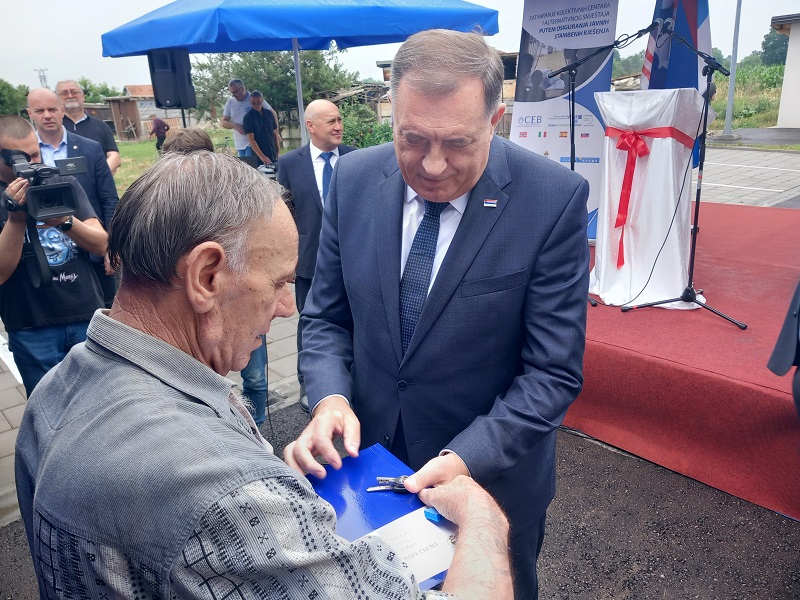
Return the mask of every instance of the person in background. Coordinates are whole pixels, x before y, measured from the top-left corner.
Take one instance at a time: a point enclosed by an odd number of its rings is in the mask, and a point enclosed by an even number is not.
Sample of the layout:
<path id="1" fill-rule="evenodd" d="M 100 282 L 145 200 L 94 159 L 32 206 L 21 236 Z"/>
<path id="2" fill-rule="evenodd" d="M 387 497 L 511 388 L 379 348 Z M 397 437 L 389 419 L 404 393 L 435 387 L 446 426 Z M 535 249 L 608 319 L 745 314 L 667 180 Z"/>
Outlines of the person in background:
<path id="1" fill-rule="evenodd" d="M 149 118 L 151 119 L 151 129 L 150 136 L 156 135 L 156 150 L 160 155 L 162 152 L 162 147 L 166 139 L 167 133 L 170 129 L 170 127 L 166 122 L 159 118 L 155 114 L 151 114 Z"/>
<path id="2" fill-rule="evenodd" d="M 85 98 L 84 92 L 78 82 L 72 79 L 67 79 L 57 82 L 56 87 L 56 92 L 63 102 L 64 110 L 63 124 L 69 131 L 98 142 L 101 146 L 106 155 L 107 162 L 112 175 L 116 173 L 121 163 L 120 153 L 112 131 L 105 122 L 86 113 L 84 102 Z"/>
<path id="3" fill-rule="evenodd" d="M 231 96 L 227 101 L 223 110 L 223 117 L 220 121 L 220 127 L 234 130 L 234 145 L 240 157 L 253 156 L 253 151 L 243 127 L 244 116 L 251 110 L 250 96 L 241 79 L 231 79 L 228 86 Z M 262 105 L 273 114 L 276 125 L 279 121 L 277 114 L 266 101 Z"/>
<path id="4" fill-rule="evenodd" d="M 214 144 L 210 137 L 204 130 L 197 128 L 191 128 L 189 129 L 182 129 L 175 132 L 167 139 L 162 148 L 164 153 L 173 152 L 188 153 L 200 150 L 206 150 L 214 152 Z"/>
<path id="5" fill-rule="evenodd" d="M 793 395 L 798 415 L 800 415 L 800 284 L 799 282 L 790 303 L 786 317 L 774 349 L 768 363 L 768 368 L 777 375 L 782 376 L 786 374 L 792 366 L 796 367 L 793 380 Z"/>
<path id="6" fill-rule="evenodd" d="M 278 124 L 271 111 L 264 108 L 263 94 L 259 91 L 255 90 L 250 93 L 251 110 L 245 116 L 243 122 L 243 128 L 253 152 L 258 157 L 261 164 L 273 164 L 277 162 L 280 154 L 280 138 L 278 134 Z"/>
<path id="7" fill-rule="evenodd" d="M 62 360 L 71 348 L 85 339 L 89 320 L 96 309 L 104 307 L 102 292 L 89 259 L 89 253 L 101 255 L 106 251 L 107 235 L 97 218 L 84 190 L 73 177 L 52 176 L 42 181 L 43 187 L 58 183 L 70 183 L 77 202 L 77 212 L 73 215 L 48 219 L 35 229 L 51 274 L 50 286 L 36 288 L 30 273 L 34 254 L 25 213 L 26 193 L 30 188 L 29 182 L 16 176 L 11 165 L 3 158 L 0 162 L 0 189 L 3 193 L 0 205 L 0 317 L 8 334 L 8 344 L 29 397 L 45 373 Z M 0 150 L 16 150 L 26 153 L 32 163 L 41 163 L 41 152 L 36 133 L 24 118 L 14 115 L 1 115 L 0 120 Z"/>
<path id="8" fill-rule="evenodd" d="M 86 164 L 86 172 L 76 173 L 75 177 L 87 195 L 96 215 L 104 228 L 108 228 L 118 201 L 117 189 L 105 155 L 99 143 L 67 130 L 63 124 L 64 108 L 60 98 L 49 89 L 39 88 L 31 91 L 28 96 L 28 114 L 36 127 L 43 162 L 51 166 L 55 166 L 55 160 L 60 159 L 83 157 Z M 118 282 L 104 250 L 102 254 L 91 257 L 91 262 L 103 292 L 105 306 L 110 307 L 116 293 Z"/>
<path id="9" fill-rule="evenodd" d="M 299 234 L 299 255 L 295 283 L 295 295 L 298 311 L 302 312 L 314 273 L 321 229 L 324 200 L 335 165 L 340 156 L 356 149 L 342 144 L 343 124 L 338 107 L 328 100 L 319 99 L 311 102 L 305 110 L 306 127 L 310 135 L 310 143 L 286 154 L 280 161 L 277 174 L 278 182 L 290 192 L 294 218 Z M 298 381 L 300 385 L 300 406 L 308 412 L 308 398 L 305 392 L 304 381 L 299 362 L 299 354 L 302 349 L 302 334 L 298 323 L 297 345 L 298 349 Z"/>
<path id="10" fill-rule="evenodd" d="M 308 480 L 275 457 L 224 375 L 243 366 L 274 318 L 295 312 L 290 286 L 297 258 L 297 232 L 278 185 L 232 156 L 200 151 L 166 154 L 126 190 L 111 226 L 110 251 L 123 277 L 113 308 L 93 315 L 86 343 L 76 347 L 40 384 L 27 403 L 15 444 L 16 490 L 42 599 L 94 598 L 209 600 L 231 598 L 434 600 L 452 594 L 459 598 L 508 598 L 512 589 L 507 547 L 508 521 L 488 493 L 466 476 L 419 494 L 459 527 L 454 556 L 441 592 L 421 592 L 408 567 L 393 548 L 374 535 L 349 543 L 336 535 L 335 509 L 316 494 Z"/>

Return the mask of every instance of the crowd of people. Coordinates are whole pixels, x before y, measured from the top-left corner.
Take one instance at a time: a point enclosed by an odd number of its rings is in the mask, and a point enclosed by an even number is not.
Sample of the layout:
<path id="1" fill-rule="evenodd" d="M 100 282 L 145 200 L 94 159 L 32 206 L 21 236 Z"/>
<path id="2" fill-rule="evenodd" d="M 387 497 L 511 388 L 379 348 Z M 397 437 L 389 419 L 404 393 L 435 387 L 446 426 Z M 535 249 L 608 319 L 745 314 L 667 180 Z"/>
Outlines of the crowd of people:
<path id="1" fill-rule="evenodd" d="M 281 156 L 280 120 L 261 93 L 232 78 L 220 126 L 234 131 L 237 158 L 219 153 L 201 128 L 158 133 L 160 158 L 118 198 L 112 181 L 120 153 L 99 124 L 83 113 L 83 92 L 74 80 L 59 82 L 56 92 L 33 89 L 27 100 L 32 124 L 18 116 L 0 116 L 0 212 L 0 313 L 29 398 L 16 443 L 16 477 L 18 497 L 42 598 L 537 598 L 537 560 L 545 535 L 546 511 L 555 494 L 555 432 L 582 386 L 589 259 L 586 231 L 588 184 L 581 176 L 493 134 L 502 114 L 503 62 L 478 34 L 433 29 L 410 37 L 394 56 L 391 85 L 394 143 L 358 150 L 342 143 L 344 123 L 335 103 L 317 99 L 304 110 L 310 142 Z M 341 468 L 337 437 L 350 457 L 371 444 L 382 444 L 416 472 L 403 485 L 459 527 L 453 561 L 441 589 L 424 591 L 392 547 L 373 536 L 349 543 L 336 535 L 334 508 L 317 496 L 304 474 L 326 475 L 320 460 Z M 268 402 L 266 337 L 273 319 L 294 314 L 301 311 L 297 337 L 301 403 L 310 414 L 310 423 L 279 459 L 260 432 Z M 39 185 L 68 187 L 74 195 L 75 213 L 36 221 L 24 214 L 31 182 L 17 176 L 7 151 L 22 151 L 31 164 L 84 155 L 86 174 L 48 177 Z M 53 280 L 37 287 L 30 273 L 39 246 L 44 249 Z M 277 182 L 252 165 L 277 163 Z M 243 398 L 225 376 L 241 370 Z"/>

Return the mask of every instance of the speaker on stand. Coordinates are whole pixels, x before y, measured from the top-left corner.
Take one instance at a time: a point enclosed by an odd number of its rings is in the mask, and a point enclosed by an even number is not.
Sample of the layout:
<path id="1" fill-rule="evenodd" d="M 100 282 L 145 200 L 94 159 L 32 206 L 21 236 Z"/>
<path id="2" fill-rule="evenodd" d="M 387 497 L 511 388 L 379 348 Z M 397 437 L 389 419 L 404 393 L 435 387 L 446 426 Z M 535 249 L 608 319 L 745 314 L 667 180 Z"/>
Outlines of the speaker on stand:
<path id="1" fill-rule="evenodd" d="M 184 128 L 186 124 L 184 109 L 197 107 L 195 91 L 191 79 L 191 66 L 188 50 L 184 48 L 154 49 L 148 52 L 148 60 L 156 107 L 168 109 L 173 108 L 181 108 Z"/>

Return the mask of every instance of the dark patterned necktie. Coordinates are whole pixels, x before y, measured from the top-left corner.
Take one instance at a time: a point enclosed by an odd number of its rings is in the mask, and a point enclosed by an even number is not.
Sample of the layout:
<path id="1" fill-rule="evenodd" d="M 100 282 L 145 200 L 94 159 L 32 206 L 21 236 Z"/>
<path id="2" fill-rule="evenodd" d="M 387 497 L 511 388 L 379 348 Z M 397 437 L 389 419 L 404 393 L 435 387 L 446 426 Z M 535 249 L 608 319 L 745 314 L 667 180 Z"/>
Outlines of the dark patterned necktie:
<path id="1" fill-rule="evenodd" d="M 440 222 L 440 214 L 450 204 L 446 202 L 435 203 L 424 200 L 425 214 L 418 228 L 412 243 L 400 284 L 400 310 L 402 345 L 402 349 L 405 354 L 427 296 L 437 244 Z"/>
<path id="2" fill-rule="evenodd" d="M 325 162 L 322 174 L 322 202 L 325 203 L 332 174 L 333 168 L 330 161 L 334 153 L 332 152 L 324 152 L 319 155 Z"/>

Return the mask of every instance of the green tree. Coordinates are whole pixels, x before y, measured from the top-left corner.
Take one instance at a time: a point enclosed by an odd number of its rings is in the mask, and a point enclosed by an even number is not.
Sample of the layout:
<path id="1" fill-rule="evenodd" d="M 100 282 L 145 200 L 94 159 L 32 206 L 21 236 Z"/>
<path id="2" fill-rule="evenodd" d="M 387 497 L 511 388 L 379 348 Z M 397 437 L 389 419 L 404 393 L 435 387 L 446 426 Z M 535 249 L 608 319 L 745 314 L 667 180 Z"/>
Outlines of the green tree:
<path id="1" fill-rule="evenodd" d="M 27 86 L 20 85 L 15 87 L 7 81 L 0 79 L 0 114 L 19 114 L 21 110 L 27 106 L 27 102 L 26 98 L 29 91 Z"/>
<path id="2" fill-rule="evenodd" d="M 78 82 L 84 91 L 84 100 L 88 103 L 103 103 L 107 97 L 121 96 L 122 92 L 110 86 L 105 82 L 101 82 L 97 84 L 85 77 L 79 77 Z"/>
<path id="3" fill-rule="evenodd" d="M 276 52 L 229 53 L 207 55 L 193 64 L 193 79 L 198 102 L 197 112 L 201 116 L 210 116 L 214 107 L 217 117 L 229 94 L 227 84 L 231 78 L 241 79 L 248 90 L 259 90 L 274 109 L 280 111 L 290 110 L 298 106 L 292 52 Z M 309 103 L 317 92 L 349 87 L 358 79 L 358 73 L 351 73 L 344 69 L 338 59 L 338 50 L 325 51 L 302 51 L 299 55 L 304 104 Z"/>
<path id="4" fill-rule="evenodd" d="M 712 47 L 712 55 L 714 59 L 718 62 L 724 67 L 729 70 L 731 65 L 731 56 L 725 57 L 720 49 L 716 47 Z"/>
<path id="5" fill-rule="evenodd" d="M 391 124 L 387 123 L 379 123 L 375 112 L 366 105 L 355 102 L 345 102 L 339 106 L 343 124 L 343 144 L 364 148 L 393 140 Z"/>
<path id="6" fill-rule="evenodd" d="M 747 67 L 755 67 L 760 66 L 763 64 L 761 51 L 755 51 L 741 60 L 740 60 L 737 66 L 738 68 Z"/>
<path id="7" fill-rule="evenodd" d="M 620 57 L 619 53 L 615 48 L 613 56 L 612 78 L 622 77 L 640 74 L 644 61 L 645 50 L 636 53 L 624 58 Z"/>
<path id="8" fill-rule="evenodd" d="M 788 48 L 789 39 L 787 35 L 783 35 L 779 33 L 771 27 L 769 33 L 765 35 L 761 45 L 762 47 L 762 60 L 764 65 L 785 65 Z"/>

